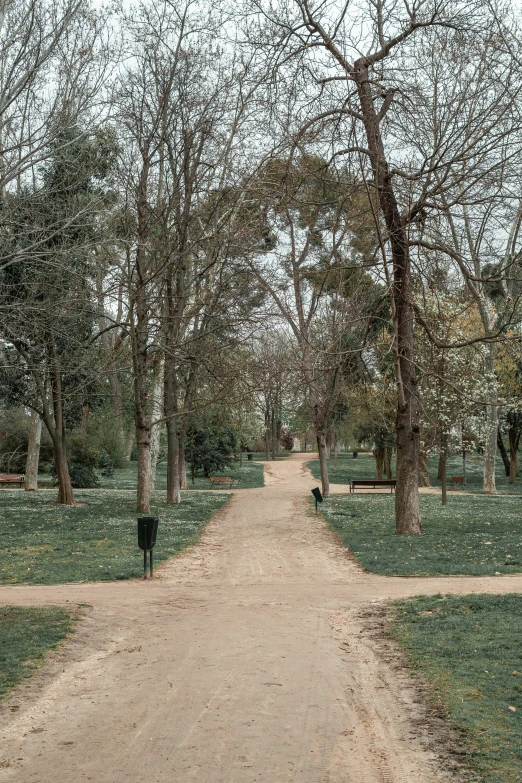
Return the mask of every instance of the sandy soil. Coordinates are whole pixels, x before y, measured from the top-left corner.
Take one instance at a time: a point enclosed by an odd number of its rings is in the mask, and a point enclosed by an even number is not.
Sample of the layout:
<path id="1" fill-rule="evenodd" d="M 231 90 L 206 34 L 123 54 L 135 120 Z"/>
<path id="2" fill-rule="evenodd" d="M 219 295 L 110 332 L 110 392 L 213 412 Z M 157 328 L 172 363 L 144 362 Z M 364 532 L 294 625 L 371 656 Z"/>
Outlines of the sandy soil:
<path id="1" fill-rule="evenodd" d="M 0 706 L 0 781 L 43 783 L 91 781 L 98 783 L 352 783 L 435 783 L 447 779 L 443 763 L 420 729 L 425 717 L 410 678 L 380 652 L 366 611 L 389 599 L 417 594 L 522 591 L 522 575 L 505 577 L 389 578 L 365 575 L 317 515 L 310 514 L 304 500 L 315 483 L 299 454 L 288 460 L 266 464 L 266 485 L 263 489 L 239 490 L 210 523 L 198 545 L 165 565 L 152 581 L 0 588 L 1 604 L 89 604 L 76 634 L 52 656 L 41 673 L 15 692 Z"/>

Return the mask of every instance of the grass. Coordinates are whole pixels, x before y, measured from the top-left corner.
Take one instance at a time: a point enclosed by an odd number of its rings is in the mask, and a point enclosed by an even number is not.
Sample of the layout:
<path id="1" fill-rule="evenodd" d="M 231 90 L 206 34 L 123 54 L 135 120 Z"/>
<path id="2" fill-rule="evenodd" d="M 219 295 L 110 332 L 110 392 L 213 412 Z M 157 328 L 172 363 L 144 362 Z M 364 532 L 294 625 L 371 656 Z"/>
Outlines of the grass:
<path id="1" fill-rule="evenodd" d="M 522 650 L 520 643 L 522 632 L 522 596 L 510 594 L 501 596 L 490 595 L 418 597 L 393 604 L 394 620 L 394 635 L 406 650 L 415 667 L 429 681 L 431 702 L 442 707 L 452 726 L 464 732 L 463 765 L 485 783 L 515 783 L 522 780 Z"/>
<path id="2" fill-rule="evenodd" d="M 77 502 L 87 504 L 82 506 L 56 506 L 51 493 L 27 493 L 15 490 L 1 492 L 2 504 L 0 511 L 0 533 L 2 544 L 2 558 L 0 566 L 0 584 L 28 583 L 33 584 L 52 584 L 90 580 L 108 581 L 138 577 L 142 574 L 142 554 L 137 545 L 136 499 L 134 493 L 108 490 L 77 490 L 75 494 Z M 170 556 L 175 555 L 197 541 L 204 526 L 230 496 L 224 492 L 192 493 L 183 494 L 181 506 L 166 506 L 157 492 L 153 497 L 152 514 L 160 517 L 157 542 L 154 552 L 154 560 L 157 565 Z"/>
<path id="3" fill-rule="evenodd" d="M 355 461 L 350 453 L 338 455 L 336 471 L 334 467 L 334 458 L 330 459 L 328 463 L 330 482 L 346 485 L 352 479 L 375 478 L 375 459 L 362 452 Z M 483 457 L 477 454 L 466 456 L 466 486 L 459 485 L 458 490 L 473 493 L 481 493 L 483 484 Z M 500 455 L 497 455 L 496 466 L 496 485 L 498 494 L 522 494 L 522 477 L 519 477 L 514 485 L 509 484 Z M 450 480 L 453 475 L 463 475 L 462 455 L 448 456 L 447 471 L 448 489 L 451 490 Z M 429 470 L 430 480 L 433 487 L 440 487 L 442 482 L 437 479 L 438 457 L 434 455 L 429 458 Z M 316 479 L 320 480 L 319 460 L 308 461 L 308 466 Z M 393 474 L 395 477 L 395 457 L 393 463 Z"/>
<path id="4" fill-rule="evenodd" d="M 41 663 L 45 653 L 59 645 L 71 630 L 74 618 L 62 607 L 40 608 L 28 608 L 8 606 L 0 608 L 0 698 L 4 698 L 11 689 L 24 679 L 31 676 Z"/>
<path id="5" fill-rule="evenodd" d="M 231 476 L 235 481 L 240 480 L 239 488 L 256 488 L 264 486 L 264 466 L 255 462 L 248 462 L 245 456 L 242 467 L 236 462 L 230 470 L 211 474 L 218 476 Z M 129 462 L 123 469 L 115 470 L 112 477 L 106 477 L 100 476 L 99 489 L 121 489 L 135 490 L 137 481 L 137 462 Z M 160 490 L 167 490 L 166 462 L 160 462 L 157 468 L 155 489 Z M 202 476 L 196 476 L 194 485 L 188 475 L 189 489 L 210 489 L 211 485 L 209 479 Z M 52 480 L 50 474 L 39 474 L 39 486 L 52 486 Z"/>
<path id="6" fill-rule="evenodd" d="M 522 572 L 522 547 L 521 502 L 519 498 L 476 495 L 456 495 L 449 497 L 447 506 L 443 507 L 438 495 L 420 495 L 420 501 L 423 529 L 421 536 L 399 536 L 395 535 L 394 496 L 385 494 L 357 494 L 353 495 L 332 495 L 320 508 L 330 526 L 338 535 L 366 571 L 385 575 L 422 576 L 452 574 L 489 575 Z"/>
<path id="7" fill-rule="evenodd" d="M 253 460 L 257 460 L 266 461 L 266 452 L 252 452 L 253 456 Z M 276 461 L 284 459 L 294 452 L 290 451 L 286 451 L 282 450 L 276 457 Z"/>

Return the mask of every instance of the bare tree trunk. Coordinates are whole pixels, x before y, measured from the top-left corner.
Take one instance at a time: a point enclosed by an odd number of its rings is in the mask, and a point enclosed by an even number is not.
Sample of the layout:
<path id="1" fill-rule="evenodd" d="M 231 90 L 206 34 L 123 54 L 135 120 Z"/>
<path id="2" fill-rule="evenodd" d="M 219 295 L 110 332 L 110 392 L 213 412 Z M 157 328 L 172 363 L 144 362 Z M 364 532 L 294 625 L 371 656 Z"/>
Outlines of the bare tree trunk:
<path id="1" fill-rule="evenodd" d="M 497 429 L 497 444 L 504 466 L 506 476 L 510 476 L 510 458 L 507 453 L 500 430 L 501 429 Z"/>
<path id="2" fill-rule="evenodd" d="M 331 455 L 332 441 L 332 433 L 330 429 L 329 428 L 326 432 L 325 443 L 325 447 L 326 459 L 330 459 Z"/>
<path id="3" fill-rule="evenodd" d="M 150 428 L 145 428 L 137 427 L 137 466 L 138 470 L 137 493 L 137 503 L 136 510 L 141 513 L 150 513 L 150 507 L 151 482 L 150 463 Z"/>
<path id="4" fill-rule="evenodd" d="M 372 82 L 368 72 L 369 64 L 365 58 L 360 58 L 355 64 L 354 74 L 374 177 L 374 183 L 378 196 L 382 214 L 387 228 L 392 255 L 393 273 L 393 314 L 395 337 L 395 366 L 398 397 L 396 422 L 397 450 L 397 481 L 395 498 L 396 530 L 397 534 L 420 534 L 421 530 L 418 490 L 418 466 L 420 430 L 416 373 L 414 358 L 413 322 L 414 318 L 412 302 L 411 273 L 407 233 L 401 217 L 394 191 L 381 133 L 379 117 L 374 105 L 372 93 Z"/>
<path id="5" fill-rule="evenodd" d="M 186 420 L 180 428 L 179 437 L 179 464 L 180 484 L 180 488 L 184 490 L 188 489 L 186 462 L 185 449 L 185 440 L 187 428 Z"/>
<path id="6" fill-rule="evenodd" d="M 162 416 L 163 410 L 164 368 L 164 358 L 156 359 L 153 369 L 152 390 L 152 422 L 159 420 Z M 152 424 L 151 429 L 150 462 L 150 486 L 152 492 L 155 488 L 156 471 L 160 448 L 161 424 Z"/>
<path id="7" fill-rule="evenodd" d="M 376 480 L 383 480 L 384 456 L 384 447 L 375 447 L 373 453 L 375 458 L 376 468 Z"/>
<path id="8" fill-rule="evenodd" d="M 509 474 L 509 484 L 515 484 L 518 473 L 518 451 L 519 431 L 518 427 L 512 425 L 509 429 L 509 435 L 510 457 L 509 465 L 510 469 Z"/>
<path id="9" fill-rule="evenodd" d="M 386 478 L 391 480 L 393 478 L 392 463 L 392 455 L 393 451 L 391 447 L 385 447 L 384 452 L 384 467 L 386 475 Z"/>
<path id="10" fill-rule="evenodd" d="M 53 442 L 53 448 L 55 468 L 58 480 L 58 491 L 57 504 L 70 505 L 75 504 L 67 460 L 66 449 L 65 420 L 63 407 L 62 382 L 60 363 L 53 337 L 49 347 L 49 352 L 52 357 L 52 403 L 54 415 L 54 422 L 51 422 L 50 414 L 45 415 L 45 406 L 44 410 L 44 421 Z"/>
<path id="11" fill-rule="evenodd" d="M 181 504 L 180 483 L 179 443 L 178 400 L 178 394 L 176 368 L 173 360 L 168 356 L 165 365 L 164 394 L 164 404 L 167 432 L 167 505 L 177 505 Z"/>
<path id="12" fill-rule="evenodd" d="M 147 151 L 142 151 L 143 160 L 137 192 L 137 217 L 138 217 L 134 291 L 135 303 L 131 301 L 129 309 L 130 315 L 131 336 L 134 376 L 134 406 L 138 463 L 137 488 L 137 512 L 149 514 L 151 485 L 150 479 L 151 413 L 150 407 L 149 374 L 150 363 L 149 354 L 150 273 L 148 266 L 147 246 L 149 215 L 147 197 L 148 180 L 150 164 Z M 136 316 L 134 321 L 134 303 Z"/>
<path id="13" fill-rule="evenodd" d="M 167 505 L 178 505 L 181 503 L 180 482 L 179 447 L 179 440 L 177 428 L 175 420 L 169 419 L 167 422 L 167 439 L 168 445 L 167 468 Z"/>
<path id="14" fill-rule="evenodd" d="M 56 503 L 66 505 L 75 505 L 73 491 L 68 468 L 65 443 L 63 436 L 56 431 L 50 433 L 53 443 L 53 453 L 55 469 L 58 481 L 58 495 Z"/>
<path id="15" fill-rule="evenodd" d="M 429 476 L 428 465 L 428 452 L 423 449 L 421 449 L 419 453 L 419 487 L 430 487 L 431 485 Z"/>
<path id="16" fill-rule="evenodd" d="M 317 442 L 319 457 L 321 476 L 322 490 L 322 494 L 325 499 L 329 496 L 329 482 L 327 460 L 326 461 L 325 435 L 324 430 L 319 430 L 317 433 Z"/>
<path id="17" fill-rule="evenodd" d="M 42 421 L 38 413 L 32 410 L 31 413 L 31 423 L 29 432 L 27 457 L 26 462 L 24 487 L 25 491 L 37 491 L 38 487 L 38 473 L 40 449 L 42 425 Z"/>
<path id="18" fill-rule="evenodd" d="M 496 494 L 496 485 L 495 466 L 497 442 L 498 422 L 498 407 L 497 392 L 496 388 L 491 393 L 489 403 L 486 407 L 486 431 L 484 461 L 484 469 L 483 492 L 489 494 Z M 488 347 L 488 357 L 486 365 L 486 370 L 491 378 L 494 376 L 495 347 L 492 343 Z"/>
<path id="19" fill-rule="evenodd" d="M 442 504 L 444 507 L 447 503 L 447 452 L 448 438 L 447 434 L 443 434 L 441 441 L 442 469 Z"/>
<path id="20" fill-rule="evenodd" d="M 130 460 L 135 439 L 135 430 L 131 424 L 131 428 L 127 436 L 126 447 L 125 457 L 126 461 L 130 461 Z"/>

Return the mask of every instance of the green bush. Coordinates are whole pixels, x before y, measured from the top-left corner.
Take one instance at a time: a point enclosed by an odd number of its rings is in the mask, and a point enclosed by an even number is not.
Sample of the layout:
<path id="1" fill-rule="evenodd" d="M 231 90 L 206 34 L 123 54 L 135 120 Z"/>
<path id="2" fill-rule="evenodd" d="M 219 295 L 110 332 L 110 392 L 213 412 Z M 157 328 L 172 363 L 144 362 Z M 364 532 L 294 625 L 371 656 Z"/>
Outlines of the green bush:
<path id="1" fill-rule="evenodd" d="M 214 427 L 210 424 L 204 425 L 195 423 L 190 425 L 187 434 L 185 451 L 187 463 L 190 464 L 194 473 L 202 473 L 207 477 L 214 473 L 224 470 L 226 466 L 230 464 L 231 457 L 236 447 L 236 438 L 234 433 L 229 427 Z"/>

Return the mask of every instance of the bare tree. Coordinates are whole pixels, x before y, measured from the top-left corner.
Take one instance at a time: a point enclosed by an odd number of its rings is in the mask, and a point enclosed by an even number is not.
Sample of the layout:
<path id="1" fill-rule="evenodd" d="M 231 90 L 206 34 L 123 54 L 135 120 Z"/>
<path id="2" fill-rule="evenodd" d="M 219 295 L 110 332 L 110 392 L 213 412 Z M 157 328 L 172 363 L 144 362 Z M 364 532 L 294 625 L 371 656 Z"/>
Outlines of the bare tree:
<path id="1" fill-rule="evenodd" d="M 413 338 L 414 311 L 411 248 L 441 207 L 441 195 L 461 181 L 463 161 L 469 161 L 468 172 L 505 137 L 505 127 L 499 126 L 495 99 L 491 100 L 495 111 L 469 130 L 462 115 L 473 103 L 468 80 L 461 78 L 470 58 L 496 40 L 501 57 L 489 60 L 495 79 L 517 64 L 510 46 L 518 50 L 515 31 L 500 22 L 493 3 L 426 0 L 410 3 L 393 0 L 368 0 L 355 4 L 343 2 L 335 6 L 301 0 L 291 0 L 276 7 L 254 0 L 248 5 L 260 25 L 255 37 L 249 27 L 250 44 L 257 46 L 270 70 L 270 84 L 292 84 L 292 116 L 287 116 L 287 132 L 292 132 L 296 148 L 312 142 L 330 146 L 332 158 L 340 156 L 357 161 L 369 192 L 375 194 L 377 207 L 375 219 L 380 235 L 384 273 L 389 285 L 395 338 L 393 346 L 397 388 L 397 468 L 396 523 L 398 533 L 421 533 L 417 483 L 420 425 Z M 418 128 L 429 122 L 441 96 L 424 79 L 423 56 L 426 52 L 446 68 L 445 114 L 456 133 L 440 136 L 436 145 L 423 146 L 413 141 Z M 330 125 L 329 138 L 324 130 L 326 122 Z M 503 33 L 491 34 L 491 28 L 501 29 Z M 463 65 L 451 71 L 454 61 Z"/>

